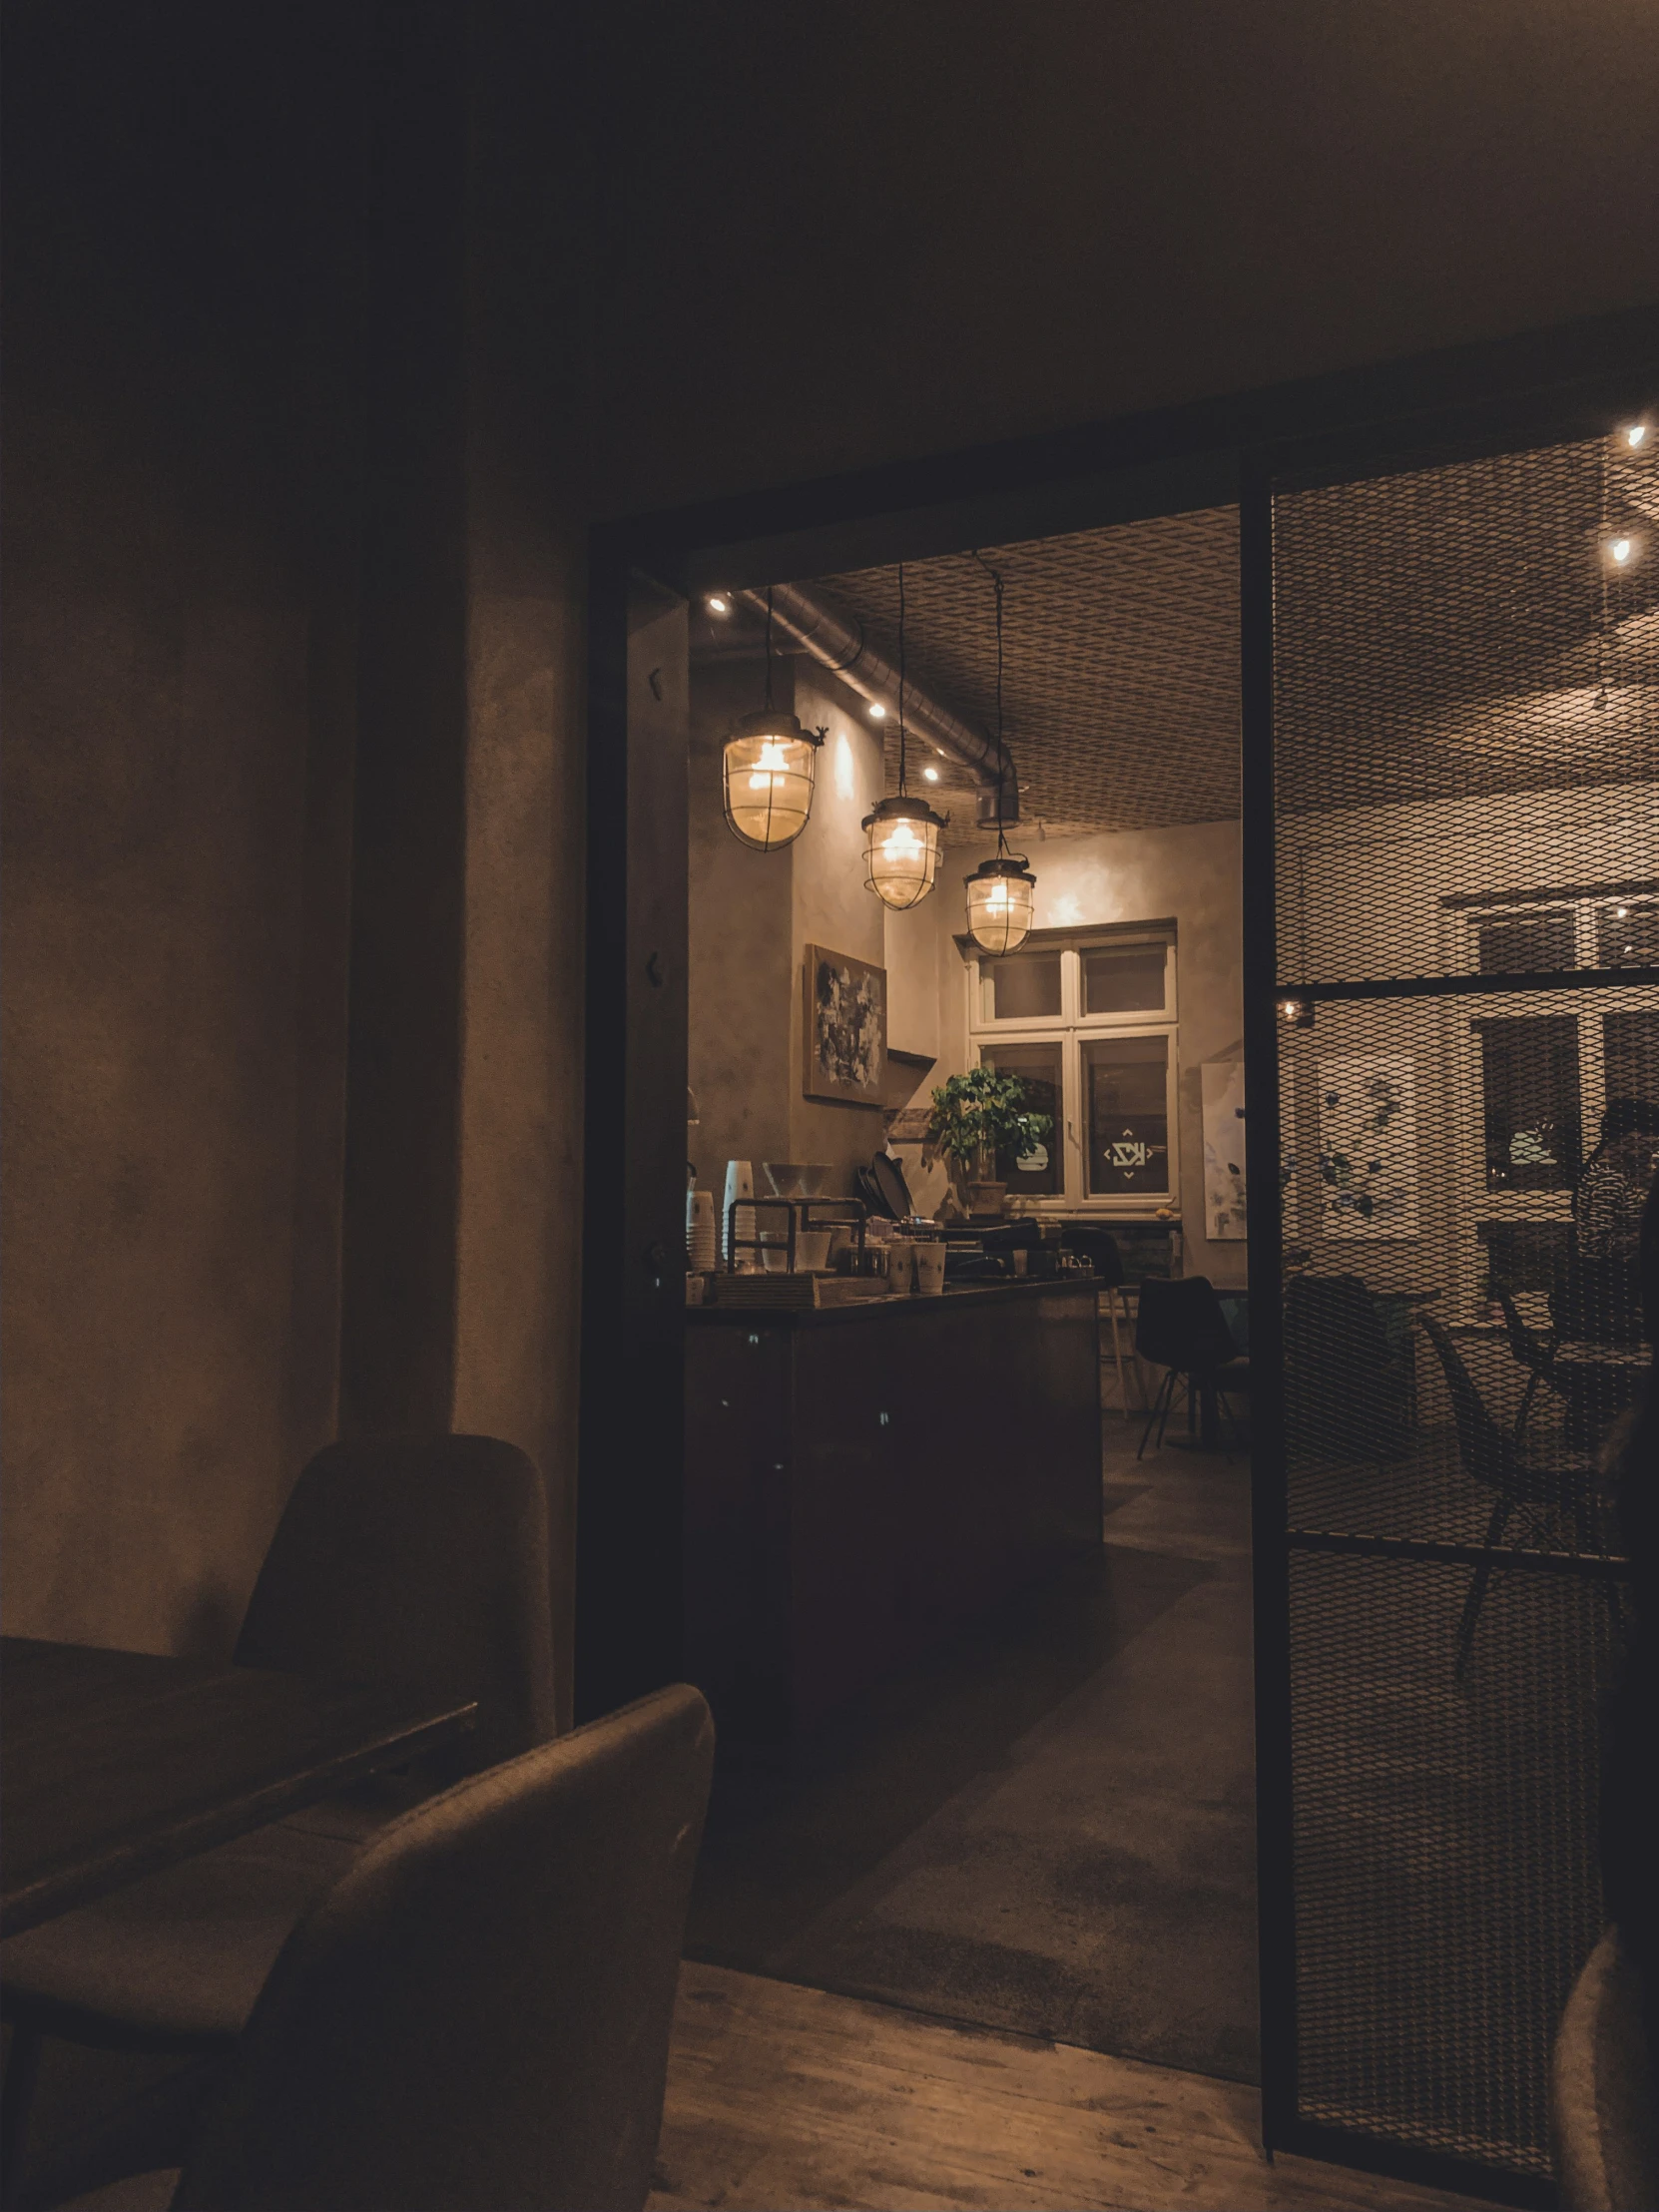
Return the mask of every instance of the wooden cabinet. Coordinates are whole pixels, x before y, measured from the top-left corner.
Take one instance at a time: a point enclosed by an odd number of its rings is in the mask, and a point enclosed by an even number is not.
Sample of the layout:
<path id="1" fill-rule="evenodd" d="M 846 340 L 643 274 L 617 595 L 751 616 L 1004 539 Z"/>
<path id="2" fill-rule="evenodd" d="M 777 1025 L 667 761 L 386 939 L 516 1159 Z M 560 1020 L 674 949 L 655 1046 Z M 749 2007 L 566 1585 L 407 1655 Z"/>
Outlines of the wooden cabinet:
<path id="1" fill-rule="evenodd" d="M 771 1740 L 812 1724 L 855 1693 L 991 1612 L 1006 1597 L 1102 1539 L 1097 1326 L 1093 1283 L 1017 1285 L 804 1314 L 692 1312 L 687 1333 L 686 1541 L 687 1666 L 730 1735 Z"/>

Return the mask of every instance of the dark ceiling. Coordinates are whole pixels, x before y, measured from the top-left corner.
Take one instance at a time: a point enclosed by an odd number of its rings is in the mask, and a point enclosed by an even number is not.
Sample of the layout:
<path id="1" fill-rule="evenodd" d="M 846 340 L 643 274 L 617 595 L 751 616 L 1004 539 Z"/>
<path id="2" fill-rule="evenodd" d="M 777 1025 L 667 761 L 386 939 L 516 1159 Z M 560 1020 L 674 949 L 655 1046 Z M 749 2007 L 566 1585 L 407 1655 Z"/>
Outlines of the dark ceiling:
<path id="1" fill-rule="evenodd" d="M 1659 428 L 1632 454 L 1614 438 L 1426 467 L 1276 500 L 1276 710 L 1279 805 L 1290 812 L 1638 780 L 1659 776 Z M 1239 805 L 1238 510 L 1219 508 L 982 550 L 1004 584 L 1003 728 L 1020 775 L 1020 842 L 1053 833 L 1152 827 L 1236 817 Z M 965 553 L 905 565 L 908 671 L 971 727 L 996 728 L 994 594 L 981 560 Z M 808 588 L 862 624 L 873 647 L 897 660 L 898 570 L 892 566 L 808 578 Z M 953 813 L 956 835 L 972 834 L 973 792 L 965 773 L 924 744 L 909 767 L 940 772 L 927 794 Z M 713 626 L 699 609 L 693 631 L 707 649 L 740 647 L 747 625 Z M 1622 569 L 1606 559 L 1605 541 L 1628 532 L 1633 556 Z M 897 779 L 896 721 L 886 723 L 889 789 Z"/>

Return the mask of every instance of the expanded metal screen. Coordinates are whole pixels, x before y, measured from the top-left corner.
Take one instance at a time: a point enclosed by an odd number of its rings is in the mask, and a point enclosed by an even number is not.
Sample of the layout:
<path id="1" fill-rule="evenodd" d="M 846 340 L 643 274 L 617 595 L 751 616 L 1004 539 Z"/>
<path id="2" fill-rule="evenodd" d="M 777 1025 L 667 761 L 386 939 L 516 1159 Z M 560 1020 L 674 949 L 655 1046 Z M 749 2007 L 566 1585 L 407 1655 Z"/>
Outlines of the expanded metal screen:
<path id="1" fill-rule="evenodd" d="M 1598 1715 L 1618 1661 L 1626 1601 L 1608 1442 L 1648 1364 L 1635 1285 L 1634 1224 L 1659 1151 L 1659 477 L 1651 447 L 1610 424 L 1606 438 L 1278 493 L 1272 499 L 1274 804 L 1281 1169 L 1280 1215 L 1294 1927 L 1294 2109 L 1302 2123 L 1517 2177 L 1547 2176 L 1547 2060 L 1562 2003 L 1601 1927 L 1596 1828 Z"/>

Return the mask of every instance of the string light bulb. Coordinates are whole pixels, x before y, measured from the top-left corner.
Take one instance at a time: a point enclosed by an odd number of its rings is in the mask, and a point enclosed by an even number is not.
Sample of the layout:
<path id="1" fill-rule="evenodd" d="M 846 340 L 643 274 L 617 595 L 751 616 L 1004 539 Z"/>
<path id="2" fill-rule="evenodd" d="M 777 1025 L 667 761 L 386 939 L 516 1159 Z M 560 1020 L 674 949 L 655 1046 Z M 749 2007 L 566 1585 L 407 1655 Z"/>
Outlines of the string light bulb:
<path id="1" fill-rule="evenodd" d="M 1003 744 L 1003 579 L 975 552 L 974 557 L 993 580 L 996 646 L 997 851 L 964 878 L 968 930 L 981 949 L 998 956 L 1019 948 L 1029 933 L 1033 922 L 1035 878 L 1024 855 L 1015 856 L 1008 851 L 1002 821 L 1003 778 L 1006 772 L 1006 755 Z"/>
<path id="2" fill-rule="evenodd" d="M 775 851 L 792 844 L 808 825 L 814 797 L 817 755 L 827 733 L 806 731 L 794 715 L 776 710 L 772 695 L 772 595 L 769 587 L 766 644 L 766 708 L 737 721 L 725 744 L 723 760 L 723 801 L 726 824 L 738 840 L 756 851 Z"/>
<path id="3" fill-rule="evenodd" d="M 899 749 L 897 794 L 881 800 L 864 819 L 866 884 L 890 909 L 904 910 L 921 902 L 934 888 L 939 858 L 939 836 L 945 822 L 924 800 L 909 796 L 906 789 L 905 668 L 905 614 L 904 571 L 902 563 L 898 564 L 898 646 L 899 680 L 897 707 Z"/>
<path id="4" fill-rule="evenodd" d="M 1622 434 L 1623 443 L 1628 450 L 1634 451 L 1642 449 L 1648 443 L 1649 425 L 1645 420 L 1638 420 L 1625 425 Z"/>

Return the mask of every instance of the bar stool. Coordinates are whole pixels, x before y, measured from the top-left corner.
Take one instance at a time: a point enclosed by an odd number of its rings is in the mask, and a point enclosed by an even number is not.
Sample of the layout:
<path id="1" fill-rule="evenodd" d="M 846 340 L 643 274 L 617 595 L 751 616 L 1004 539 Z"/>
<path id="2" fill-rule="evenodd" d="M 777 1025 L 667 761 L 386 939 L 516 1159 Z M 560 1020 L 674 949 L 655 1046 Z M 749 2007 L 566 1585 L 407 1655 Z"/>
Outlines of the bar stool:
<path id="1" fill-rule="evenodd" d="M 1097 1278 L 1097 1312 L 1110 1326 L 1112 1355 L 1117 1375 L 1120 1408 L 1126 1421 L 1134 1410 L 1149 1410 L 1144 1373 L 1134 1351 L 1134 1313 L 1129 1303 L 1132 1287 L 1127 1283 L 1117 1242 L 1105 1229 L 1068 1226 L 1062 1233 L 1062 1246 L 1090 1259 Z M 1133 1375 L 1141 1404 L 1131 1409 L 1128 1396 L 1128 1378 Z M 1124 1333 L 1128 1334 L 1129 1362 L 1126 1370 L 1124 1352 Z"/>

